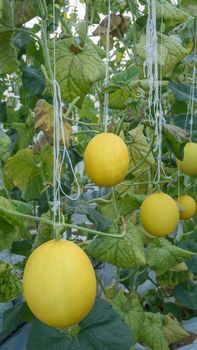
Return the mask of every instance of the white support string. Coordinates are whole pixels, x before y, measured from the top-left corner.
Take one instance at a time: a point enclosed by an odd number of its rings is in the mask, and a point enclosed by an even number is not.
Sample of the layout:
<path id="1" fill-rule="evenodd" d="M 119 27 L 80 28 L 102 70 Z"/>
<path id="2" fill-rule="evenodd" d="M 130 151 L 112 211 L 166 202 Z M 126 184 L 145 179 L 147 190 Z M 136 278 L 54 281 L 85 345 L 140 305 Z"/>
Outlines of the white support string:
<path id="1" fill-rule="evenodd" d="M 61 193 L 71 200 L 77 200 L 80 195 L 80 186 L 70 157 L 67 149 L 65 135 L 63 117 L 62 103 L 60 86 L 56 80 L 56 49 L 55 26 L 55 0 L 53 0 L 53 29 L 54 33 L 53 44 L 53 59 L 54 63 L 53 74 L 53 95 L 54 117 L 54 134 L 53 157 L 53 216 L 54 226 L 55 228 L 57 221 L 59 225 L 61 222 Z M 75 197 L 70 196 L 66 194 L 62 188 L 61 181 L 61 174 L 63 166 L 66 156 L 74 177 L 75 182 L 77 185 L 77 193 Z M 63 152 L 61 156 L 60 138 L 60 134 L 62 138 L 63 148 Z"/>
<path id="2" fill-rule="evenodd" d="M 160 72 L 158 69 L 158 38 L 156 24 L 157 24 L 156 17 L 156 0 L 147 0 L 148 14 L 146 33 L 146 59 L 144 63 L 144 73 L 145 77 L 147 77 L 149 85 L 148 108 L 148 115 L 150 126 L 155 127 L 155 134 L 157 141 L 155 149 L 157 153 L 157 169 L 154 181 L 156 184 L 160 184 L 161 172 L 162 171 L 166 177 L 166 175 L 162 165 L 162 132 L 163 124 L 165 120 L 163 113 L 162 102 L 162 59 L 160 66 Z M 162 58 L 163 53 L 162 40 L 162 32 L 159 40 L 161 40 L 160 47 L 160 57 Z M 161 24 L 163 21 L 163 0 L 161 2 Z"/>
<path id="3" fill-rule="evenodd" d="M 189 130 L 189 134 L 190 140 L 192 140 L 193 130 L 194 112 L 195 114 L 194 107 L 194 101 L 196 82 L 196 62 L 194 58 L 193 66 L 192 79 L 190 91 L 190 95 L 188 105 L 186 117 L 185 124 L 185 129 L 186 131 L 187 127 L 189 115 L 190 113 Z M 195 27 L 195 38 L 194 53 L 196 53 L 197 51 L 197 38 L 196 40 L 197 34 L 197 20 L 196 18 Z"/>
<path id="4" fill-rule="evenodd" d="M 107 88 L 109 83 L 109 65 L 110 59 L 109 55 L 110 47 L 110 27 L 111 23 L 110 6 L 110 0 L 108 0 L 108 15 L 107 22 L 106 41 L 106 74 L 105 78 L 104 87 Z M 104 129 L 107 133 L 109 115 L 108 100 L 108 93 L 106 90 L 104 97 Z"/>

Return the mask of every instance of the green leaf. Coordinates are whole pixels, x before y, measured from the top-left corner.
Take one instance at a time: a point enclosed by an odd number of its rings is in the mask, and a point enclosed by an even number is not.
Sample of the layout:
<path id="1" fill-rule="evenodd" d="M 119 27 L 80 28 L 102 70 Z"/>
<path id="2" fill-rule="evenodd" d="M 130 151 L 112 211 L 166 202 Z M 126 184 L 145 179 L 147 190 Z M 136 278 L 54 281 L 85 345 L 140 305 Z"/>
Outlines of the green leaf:
<path id="1" fill-rule="evenodd" d="M 96 229 L 100 231 L 104 231 L 112 224 L 112 220 L 109 219 L 102 215 L 98 212 L 90 205 L 85 201 L 83 200 L 74 201 L 68 200 L 68 204 L 66 208 L 65 209 L 65 213 L 71 215 L 75 213 L 86 215 L 89 220 L 95 224 Z"/>
<path id="2" fill-rule="evenodd" d="M 146 344 L 153 350 L 169 350 L 168 344 L 164 334 L 163 320 L 163 316 L 161 314 L 157 313 L 146 312 L 145 315 L 145 320 L 141 328 L 141 338 L 145 344 Z"/>
<path id="3" fill-rule="evenodd" d="M 109 86 L 107 90 L 109 93 L 109 107 L 113 109 L 125 109 L 128 102 L 129 97 L 131 97 L 131 93 L 128 85 L 129 85 L 130 82 L 133 82 L 133 78 L 137 76 L 139 73 L 139 69 L 134 66 L 130 66 L 130 67 L 123 71 L 112 76 Z"/>
<path id="4" fill-rule="evenodd" d="M 166 338 L 168 342 L 168 344 L 171 344 L 179 341 L 184 339 L 188 337 L 189 335 L 182 327 L 180 323 L 174 318 L 168 315 L 164 315 L 164 333 Z"/>
<path id="5" fill-rule="evenodd" d="M 17 56 L 16 51 L 13 45 L 12 38 L 13 40 L 13 32 L 12 30 L 14 26 L 14 21 L 12 8 L 13 4 L 8 0 L 4 0 L 2 5 L 2 9 L 1 10 L 2 16 L 0 20 L 0 63 L 1 61 L 0 73 L 10 74 L 17 70 L 18 66 Z"/>
<path id="6" fill-rule="evenodd" d="M 144 321 L 144 312 L 137 295 L 134 291 L 129 294 L 130 295 L 125 295 L 123 291 L 120 291 L 115 297 L 112 301 L 112 306 L 113 308 L 130 327 L 131 328 L 135 343 L 137 341 L 139 337 L 141 332 L 141 328 Z"/>
<path id="7" fill-rule="evenodd" d="M 22 283 L 19 279 L 17 275 L 13 270 L 13 266 L 10 264 L 0 261 L 0 302 L 2 303 L 7 302 L 14 299 L 19 295 L 22 293 Z"/>
<path id="8" fill-rule="evenodd" d="M 29 114 L 25 122 L 24 123 L 18 122 L 13 122 L 11 125 L 13 129 L 17 130 L 19 137 L 17 143 L 17 147 L 18 145 L 19 149 L 27 147 L 32 144 L 33 137 L 35 136 L 35 132 L 34 121 L 32 115 L 32 111 L 29 111 Z"/>
<path id="9" fill-rule="evenodd" d="M 126 108 L 126 104 L 129 98 L 130 94 L 129 89 L 127 86 L 122 86 L 124 87 L 118 88 L 118 89 L 114 91 L 109 93 L 109 107 L 113 109 L 124 109 Z"/>
<path id="10" fill-rule="evenodd" d="M 31 254 L 32 248 L 32 240 L 29 240 L 26 239 L 18 241 L 13 241 L 11 249 L 11 253 L 14 254 L 23 256 L 27 257 Z"/>
<path id="11" fill-rule="evenodd" d="M 19 327 L 22 323 L 31 321 L 31 320 L 33 316 L 26 303 L 24 302 L 19 302 L 12 307 L 6 310 L 3 315 L 3 332 L 9 334 L 11 333 Z"/>
<path id="12" fill-rule="evenodd" d="M 188 277 L 188 273 L 186 272 L 178 272 L 170 270 L 159 276 L 157 276 L 157 283 L 162 287 L 167 288 L 171 287 L 172 288 L 176 286 L 176 285 L 181 283 L 185 281 Z"/>
<path id="13" fill-rule="evenodd" d="M 194 256 L 190 259 L 186 263 L 189 270 L 190 271 L 195 274 L 197 274 L 197 241 L 193 239 L 190 238 L 190 239 L 180 242 L 179 247 L 183 248 L 181 249 L 186 249 L 190 251 L 195 253 L 196 255 Z"/>
<path id="14" fill-rule="evenodd" d="M 122 239 L 114 238 L 112 233 L 112 237 L 108 237 L 104 238 L 98 237 L 92 240 L 90 244 L 85 249 L 88 255 L 92 256 L 93 258 L 100 259 L 113 265 L 124 268 L 128 268 L 137 267 L 146 264 L 144 253 L 144 248 L 141 236 L 136 226 L 131 223 L 127 223 L 123 229 L 126 233 Z"/>
<path id="15" fill-rule="evenodd" d="M 7 135 L 1 128 L 0 130 L 0 161 L 3 160 L 4 160 L 9 156 L 9 152 L 11 147 L 11 140 L 9 136 L 7 136 Z"/>
<path id="16" fill-rule="evenodd" d="M 35 248 L 44 243 L 52 239 L 52 232 L 53 234 L 52 226 L 48 224 L 44 223 L 40 223 L 39 226 L 38 231 L 35 238 L 34 244 L 34 248 Z M 46 219 L 50 220 L 50 212 L 47 212 L 40 217 Z"/>
<path id="17" fill-rule="evenodd" d="M 183 8 L 193 16 L 193 15 L 197 13 L 197 7 L 196 0 L 181 0 L 180 3 L 182 8 Z"/>
<path id="18" fill-rule="evenodd" d="M 36 69 L 31 67 L 26 67 L 23 72 L 22 76 L 22 80 L 23 84 L 27 91 L 29 91 L 33 96 L 37 96 L 41 95 L 45 87 L 45 80 L 42 71 Z"/>
<path id="19" fill-rule="evenodd" d="M 180 101 L 184 101 L 188 102 L 190 100 L 191 96 L 191 88 L 192 88 L 191 84 L 179 83 L 177 83 L 173 81 L 171 81 L 169 85 L 169 87 L 172 91 L 176 97 L 176 99 Z M 197 103 L 197 90 L 195 87 L 194 92 L 194 97 L 193 99 L 194 103 Z"/>
<path id="20" fill-rule="evenodd" d="M 42 191 L 46 185 L 45 183 L 52 180 L 52 167 L 53 162 L 51 146 L 47 145 L 42 151 L 41 155 L 34 155 L 33 150 L 28 148 L 20 150 L 12 157 L 7 160 L 5 167 L 5 172 L 7 179 L 13 183 L 12 187 L 17 186 L 22 192 L 22 198 L 27 201 L 35 199 L 39 197 Z"/>
<path id="21" fill-rule="evenodd" d="M 25 224 L 19 217 L 8 214 L 5 213 L 0 211 L 0 249 L 2 249 L 11 247 L 12 241 L 15 240 L 19 239 L 23 236 L 27 236 L 27 232 Z M 17 211 L 16 208 L 10 200 L 6 198 L 2 197 L 0 197 L 0 208 L 6 209 L 10 210 L 14 212 Z"/>
<path id="22" fill-rule="evenodd" d="M 144 130 L 144 126 L 142 125 L 138 125 L 137 127 L 129 131 L 129 135 L 131 138 L 131 144 L 128 146 L 130 155 L 130 167 L 131 169 L 139 163 L 146 155 L 148 151 L 149 147 L 149 145 L 143 132 Z M 151 166 L 155 166 L 155 160 L 153 156 L 152 151 L 140 166 L 137 171 L 140 174 L 141 170 Z"/>
<path id="23" fill-rule="evenodd" d="M 77 96 L 81 97 L 78 103 L 79 107 L 82 103 L 85 96 L 91 89 L 94 83 L 104 78 L 105 76 L 105 67 L 102 60 L 98 54 L 93 44 L 90 40 L 82 47 L 78 43 L 78 45 L 71 39 L 57 41 L 56 46 L 56 72 L 57 80 L 60 85 L 62 96 L 67 102 L 72 102 Z M 52 43 L 49 43 L 51 58 L 53 62 L 53 54 Z"/>
<path id="24" fill-rule="evenodd" d="M 185 49 L 182 45 L 171 37 L 169 36 L 164 35 L 160 33 L 157 33 L 158 43 L 158 61 L 159 67 L 162 67 L 162 73 L 163 77 L 171 77 L 175 67 L 182 59 L 188 55 L 189 51 Z M 137 53 L 142 60 L 146 60 L 146 36 L 142 35 L 140 40 L 138 44 L 136 45 L 136 49 Z"/>
<path id="25" fill-rule="evenodd" d="M 197 310 L 197 282 L 194 282 L 190 280 L 188 280 L 176 286 L 173 292 L 177 302 L 183 306 L 188 309 Z"/>
<path id="26" fill-rule="evenodd" d="M 187 142 L 189 142 L 189 134 L 184 130 L 174 125 L 172 125 L 164 123 L 163 126 L 163 135 L 167 141 L 171 149 L 174 154 L 178 159 L 182 160 L 184 156 L 184 147 Z"/>
<path id="27" fill-rule="evenodd" d="M 169 270 L 170 268 L 174 267 L 178 264 L 190 258 L 195 255 L 195 254 L 189 251 L 184 250 L 176 246 L 171 244 L 170 242 L 165 239 L 161 239 L 163 240 L 155 240 L 154 242 L 149 244 L 147 249 L 146 256 L 147 262 L 151 269 L 153 269 L 157 274 L 159 276 L 163 274 Z"/>
<path id="28" fill-rule="evenodd" d="M 163 18 L 163 21 L 164 19 L 166 29 L 172 28 L 176 26 L 181 23 L 185 22 L 187 20 L 188 16 L 186 13 L 173 4 L 165 0 L 157 0 L 156 5 L 157 20 L 158 19 Z"/>
<path id="29" fill-rule="evenodd" d="M 98 113 L 96 109 L 95 108 L 93 100 L 88 96 L 86 98 L 85 96 L 81 109 L 79 109 L 79 116 L 82 120 L 83 119 L 93 122 L 97 122 L 98 121 L 96 115 Z"/>
<path id="30" fill-rule="evenodd" d="M 110 80 L 110 85 L 108 86 L 121 86 L 129 83 L 134 77 L 138 76 L 139 72 L 139 69 L 135 66 L 130 66 L 125 70 L 119 73 L 114 74 Z"/>
<path id="31" fill-rule="evenodd" d="M 56 349 L 76 350 L 129 350 L 132 344 L 131 332 L 128 326 L 122 321 L 120 317 L 112 308 L 110 304 L 103 300 L 97 298 L 94 307 L 86 319 L 79 323 L 79 327 L 75 326 L 67 330 L 61 331 L 47 326 L 36 320 L 32 322 L 32 327 L 30 331 L 27 346 L 27 350 L 47 350 L 58 350 Z"/>

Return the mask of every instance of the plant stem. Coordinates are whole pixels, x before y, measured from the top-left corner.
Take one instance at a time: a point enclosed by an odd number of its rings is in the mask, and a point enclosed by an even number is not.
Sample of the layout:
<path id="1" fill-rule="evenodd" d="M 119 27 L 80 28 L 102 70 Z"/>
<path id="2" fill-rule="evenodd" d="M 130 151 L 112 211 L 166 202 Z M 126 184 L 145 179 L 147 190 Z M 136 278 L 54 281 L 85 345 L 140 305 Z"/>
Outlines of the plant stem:
<path id="1" fill-rule="evenodd" d="M 125 235 L 124 231 L 122 234 L 105 233 L 100 231 L 94 230 L 81 226 L 65 223 L 64 222 L 61 226 L 62 230 L 65 226 L 65 228 L 69 228 L 79 230 L 77 231 L 82 231 L 93 234 L 94 235 L 98 235 L 108 237 L 121 239 Z M 10 210 L 9 209 L 0 207 L 0 212 L 8 215 L 13 216 L 20 217 L 27 220 L 32 220 L 44 223 L 53 226 L 54 224 L 52 220 L 47 219 L 35 216 L 17 212 Z"/>

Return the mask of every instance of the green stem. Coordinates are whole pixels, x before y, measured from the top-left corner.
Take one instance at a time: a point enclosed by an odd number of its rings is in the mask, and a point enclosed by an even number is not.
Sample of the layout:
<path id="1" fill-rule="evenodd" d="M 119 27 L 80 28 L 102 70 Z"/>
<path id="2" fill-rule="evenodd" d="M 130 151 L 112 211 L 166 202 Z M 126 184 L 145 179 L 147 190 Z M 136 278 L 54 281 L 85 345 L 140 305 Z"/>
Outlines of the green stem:
<path id="1" fill-rule="evenodd" d="M 116 201 L 115 193 L 115 189 L 113 186 L 112 191 L 112 204 L 114 212 L 115 218 L 117 219 L 119 215 L 118 214 L 117 206 Z"/>
<path id="2" fill-rule="evenodd" d="M 44 56 L 45 63 L 48 70 L 48 74 L 50 75 L 51 82 L 53 81 L 53 77 L 54 78 L 52 69 L 51 64 L 48 48 L 47 41 L 46 23 L 46 20 L 44 19 L 46 15 L 45 10 L 46 12 L 46 4 L 44 0 L 38 0 L 38 4 L 40 9 L 40 11 L 42 18 L 41 22 L 42 30 L 42 45 Z"/>
<path id="3" fill-rule="evenodd" d="M 75 229 L 79 231 L 82 231 L 93 234 L 94 235 L 98 235 L 108 237 L 121 239 L 125 234 L 124 232 L 121 234 L 105 233 L 100 231 L 94 230 L 81 226 L 65 223 L 64 222 L 61 226 L 61 229 L 66 228 L 71 228 Z M 20 217 L 24 219 L 37 221 L 40 222 L 53 226 L 54 224 L 52 220 L 47 219 L 35 216 L 17 212 L 4 208 L 0 207 L 0 212 L 8 215 L 13 216 Z"/>
<path id="4" fill-rule="evenodd" d="M 73 136 L 83 134 L 88 134 L 86 133 L 93 134 L 98 134 L 101 132 L 97 130 L 82 130 L 77 132 L 76 132 L 72 134 Z"/>

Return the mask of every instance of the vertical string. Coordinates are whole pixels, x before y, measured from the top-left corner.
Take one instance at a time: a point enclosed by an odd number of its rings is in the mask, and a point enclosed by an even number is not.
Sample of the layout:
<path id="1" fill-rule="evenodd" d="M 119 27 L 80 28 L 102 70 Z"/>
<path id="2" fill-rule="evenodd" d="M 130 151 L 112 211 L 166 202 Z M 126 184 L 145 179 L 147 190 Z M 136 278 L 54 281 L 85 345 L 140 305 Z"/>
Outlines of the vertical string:
<path id="1" fill-rule="evenodd" d="M 56 239 L 56 225 L 61 223 L 61 193 L 71 200 L 77 200 L 80 195 L 80 187 L 69 153 L 67 149 L 65 135 L 64 127 L 62 103 L 60 86 L 56 80 L 56 40 L 55 31 L 56 19 L 55 4 L 55 0 L 53 0 L 53 30 L 54 34 L 53 43 L 53 60 L 54 64 L 53 69 L 53 95 L 54 117 L 54 134 L 53 157 L 53 213 L 54 235 Z M 67 195 L 62 188 L 61 181 L 61 174 L 63 165 L 66 157 L 69 164 L 74 177 L 74 180 L 77 186 L 77 193 L 75 197 Z M 63 147 L 63 151 L 61 156 L 60 137 L 60 133 L 62 139 Z"/>
<path id="2" fill-rule="evenodd" d="M 147 0 L 148 15 L 146 31 L 146 59 L 144 63 L 144 74 L 146 78 L 147 76 L 149 86 L 148 107 L 148 115 L 150 126 L 155 127 L 155 134 L 157 141 L 155 149 L 157 153 L 157 169 L 155 179 L 155 183 L 159 185 L 161 176 L 162 164 L 162 130 L 164 119 L 163 115 L 162 102 L 162 60 L 160 66 L 160 71 L 158 71 L 158 38 L 156 24 L 157 24 L 156 17 L 157 19 L 156 8 L 156 0 Z M 160 47 L 160 56 L 161 58 L 163 53 L 162 42 L 162 32 L 159 39 L 161 40 Z M 163 0 L 161 6 L 161 23 L 163 23 Z"/>
<path id="3" fill-rule="evenodd" d="M 105 78 L 104 87 L 107 88 L 109 83 L 109 63 L 110 59 L 109 55 L 110 47 L 110 26 L 111 22 L 110 9 L 110 0 L 108 0 L 108 15 L 107 22 L 106 41 L 106 74 Z M 107 133 L 109 115 L 108 104 L 108 93 L 106 90 L 104 97 L 104 129 Z"/>

